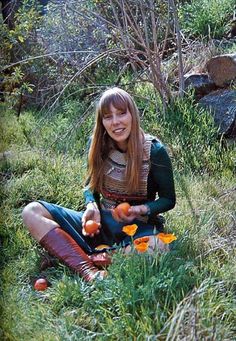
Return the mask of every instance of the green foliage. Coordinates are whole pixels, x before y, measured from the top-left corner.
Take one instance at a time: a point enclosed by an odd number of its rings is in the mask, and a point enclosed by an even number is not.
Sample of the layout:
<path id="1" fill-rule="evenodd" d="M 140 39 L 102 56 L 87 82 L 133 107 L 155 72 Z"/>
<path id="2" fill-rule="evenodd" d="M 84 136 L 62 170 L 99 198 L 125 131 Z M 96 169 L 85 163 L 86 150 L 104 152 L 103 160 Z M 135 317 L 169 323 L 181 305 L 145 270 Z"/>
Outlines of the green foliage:
<path id="1" fill-rule="evenodd" d="M 196 173 L 205 173 L 224 172 L 226 169 L 233 172 L 233 166 L 234 146 L 223 145 L 222 141 L 218 137 L 218 132 L 213 120 L 212 116 L 201 108 L 194 102 L 193 98 L 190 94 L 183 99 L 176 99 L 168 108 L 164 117 L 162 113 L 156 115 L 155 105 L 152 110 L 148 111 L 147 115 L 144 119 L 144 126 L 150 127 L 161 140 L 171 147 L 171 152 L 173 155 L 175 166 L 181 171 L 190 171 Z"/>
<path id="2" fill-rule="evenodd" d="M 1 311 L 0 338 L 7 340 L 132 340 L 173 340 L 194 338 L 198 339 L 233 340 L 235 333 L 235 248 L 234 241 L 235 181 L 233 171 L 234 146 L 219 139 L 211 116 L 196 106 L 191 96 L 181 100 L 175 99 L 163 116 L 160 99 L 156 97 L 151 84 L 133 82 L 130 72 L 117 76 L 123 67 L 108 57 L 94 69 L 94 73 L 88 72 L 83 80 L 76 79 L 55 104 L 46 109 L 24 111 L 18 119 L 6 103 L 1 103 L 0 130 L 1 137 L 0 152 L 4 153 L 0 161 L 0 236 L 1 248 L 0 305 Z M 33 200 L 42 199 L 74 209 L 82 210 L 84 206 L 82 190 L 86 175 L 86 147 L 94 121 L 94 103 L 102 88 L 114 84 L 119 77 L 134 95 L 141 112 L 144 130 L 158 137 L 171 148 L 177 197 L 176 208 L 165 214 L 167 231 L 177 234 L 177 241 L 173 242 L 170 253 L 136 254 L 124 255 L 121 250 L 113 255 L 113 263 L 108 270 L 108 277 L 103 281 L 88 284 L 60 263 L 41 272 L 40 267 L 42 250 L 23 225 L 21 214 L 23 207 Z M 218 26 L 214 24 L 217 11 L 211 2 L 192 2 L 183 5 L 200 25 L 191 26 L 188 20 L 183 25 L 193 37 L 196 33 L 195 28 L 203 35 L 204 22 L 211 23 L 211 34 L 222 34 Z M 12 44 L 26 44 L 20 37 L 21 30 L 27 38 L 30 30 L 23 23 L 24 13 L 19 12 L 19 25 L 12 37 Z M 30 64 L 40 74 L 47 70 L 51 78 L 58 77 L 57 67 L 40 62 Z M 45 275 L 51 285 L 45 292 L 36 292 L 33 288 L 34 279 Z M 21 83 L 24 78 L 24 71 L 20 66 L 9 77 L 10 81 Z M 71 68 L 64 64 L 66 69 L 59 76 L 63 87 L 71 74 Z M 6 39 L 0 49 L 6 48 L 9 43 L 9 33 L 1 26 L 0 36 L 5 35 Z M 202 8 L 207 13 L 212 9 L 211 15 L 203 20 Z M 68 21 L 70 37 L 74 35 L 73 26 Z M 87 86 L 86 77 L 92 77 L 91 87 Z M 221 9 L 231 2 L 222 1 L 219 5 Z M 222 17 L 227 18 L 228 9 Z M 8 63 L 7 54 L 4 63 Z"/>
<path id="3" fill-rule="evenodd" d="M 26 102 L 31 102 L 34 97 L 33 92 L 37 82 L 38 72 L 40 73 L 40 77 L 42 77 L 42 69 L 39 71 L 37 67 L 37 63 L 32 64 L 32 57 L 36 54 L 40 54 L 41 49 L 40 45 L 36 42 L 36 29 L 40 26 L 41 18 L 35 4 L 38 1 L 25 0 L 20 3 L 19 9 L 14 14 L 14 24 L 11 29 L 2 23 L 0 26 L 0 36 L 1 42 L 0 53 L 2 58 L 0 58 L 0 67 L 1 71 L 0 76 L 1 82 L 0 87 L 3 94 L 4 100 L 8 107 L 13 107 L 19 116 L 20 112 L 20 108 L 25 105 Z M 18 5 L 17 4 L 13 5 L 15 11 Z M 29 63 L 20 62 L 25 60 Z"/>
<path id="4" fill-rule="evenodd" d="M 234 42 L 231 43 L 233 44 L 229 44 L 229 46 L 224 49 L 224 53 L 228 53 L 231 54 L 235 53 L 236 49 L 236 43 Z"/>
<path id="5" fill-rule="evenodd" d="M 228 29 L 228 24 L 231 19 L 232 21 L 232 15 L 235 3 L 234 0 L 192 0 L 189 2 L 182 3 L 179 9 L 180 23 L 182 28 L 189 36 L 194 37 L 219 38 L 222 38 Z"/>
<path id="6" fill-rule="evenodd" d="M 221 157 L 220 143 L 217 143 L 217 130 L 214 124 L 213 119 L 210 115 L 204 112 L 201 108 L 196 106 L 191 100 L 189 102 L 185 100 L 178 100 L 170 106 L 167 114 L 165 120 L 167 128 L 167 135 L 170 141 L 172 138 L 174 156 L 178 153 L 179 155 L 178 160 L 180 163 L 178 167 L 186 170 L 189 169 L 200 172 L 210 171 L 214 171 L 216 166 L 219 167 L 219 163 L 217 161 L 218 155 L 220 159 Z"/>
<path id="7" fill-rule="evenodd" d="M 12 45 L 12 46 L 16 45 L 20 43 L 22 44 L 28 40 L 35 32 L 35 28 L 40 25 L 41 18 L 40 17 L 36 7 L 35 4 L 36 1 L 28 0 L 24 0 L 18 10 L 15 16 L 14 29 L 10 30 L 9 33 L 9 41 Z M 27 47 L 22 45 L 22 49 L 23 48 Z"/>
<path id="8" fill-rule="evenodd" d="M 7 105 L 4 103 L 0 103 L 0 129 L 1 135 L 0 146 L 0 150 L 1 152 L 6 151 L 11 148 L 12 144 L 19 145 L 23 146 L 26 143 L 24 135 L 22 134 L 22 130 L 18 123 L 17 117 L 15 116 L 13 112 L 7 109 Z"/>
<path id="9" fill-rule="evenodd" d="M 174 166 L 178 202 L 177 207 L 166 215 L 168 231 L 176 234 L 178 238 L 169 254 L 140 254 L 124 255 L 121 251 L 113 255 L 113 262 L 104 281 L 87 284 L 62 265 L 39 272 L 40 256 L 39 248 L 23 225 L 21 215 L 22 208 L 32 200 L 43 199 L 76 209 L 83 209 L 82 189 L 86 171 L 86 158 L 82 157 L 93 121 L 92 108 L 84 123 L 57 143 L 52 144 L 53 139 L 66 133 L 82 115 L 88 103 L 68 100 L 50 116 L 42 112 L 27 111 L 17 120 L 12 112 L 8 110 L 1 117 L 4 130 L 3 149 L 7 148 L 13 153 L 2 161 L 0 171 L 3 176 L 2 200 L 1 211 L 4 218 L 0 222 L 0 237 L 2 241 L 1 294 L 0 304 L 3 308 L 1 323 L 3 336 L 7 339 L 71 340 L 95 338 L 99 340 L 136 339 L 166 339 L 168 335 L 174 339 L 180 335 L 188 336 L 190 332 L 201 338 L 208 336 L 220 339 L 231 339 L 235 323 L 233 290 L 235 269 L 232 236 L 233 231 L 234 183 L 231 166 L 232 148 L 228 147 L 220 152 L 221 145 L 211 120 L 195 106 L 190 98 L 173 103 L 164 117 L 156 111 L 156 100 L 152 88 L 139 85 L 135 89 L 138 105 L 142 111 L 142 124 L 149 133 L 160 136 L 167 145 L 173 146 Z M 45 292 L 34 292 L 33 287 L 34 279 L 40 276 L 46 276 L 51 285 Z"/>

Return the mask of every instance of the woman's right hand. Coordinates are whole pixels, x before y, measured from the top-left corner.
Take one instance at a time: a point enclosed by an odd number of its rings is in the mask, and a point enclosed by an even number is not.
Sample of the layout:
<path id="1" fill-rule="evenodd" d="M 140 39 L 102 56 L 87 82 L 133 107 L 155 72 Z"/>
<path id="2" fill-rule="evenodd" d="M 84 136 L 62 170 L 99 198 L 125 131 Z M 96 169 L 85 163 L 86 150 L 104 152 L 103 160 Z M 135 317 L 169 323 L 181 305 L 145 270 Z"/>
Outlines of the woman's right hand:
<path id="1" fill-rule="evenodd" d="M 86 236 L 94 237 L 94 235 L 99 233 L 100 232 L 101 224 L 100 222 L 101 220 L 100 212 L 96 203 L 97 202 L 91 202 L 89 203 L 88 203 L 85 211 L 82 217 L 82 233 L 85 237 Z M 85 231 L 85 225 L 88 220 L 92 220 L 99 224 L 98 229 L 95 233 L 89 234 Z"/>
<path id="2" fill-rule="evenodd" d="M 113 209 L 111 210 L 113 218 L 117 221 L 119 222 L 128 223 L 133 223 L 131 222 L 135 219 L 139 219 L 140 217 L 141 216 L 146 214 L 148 209 L 148 207 L 147 206 L 143 204 L 144 205 L 139 205 L 131 206 L 128 210 L 128 214 L 126 215 L 122 210 L 118 211 L 116 211 Z"/>

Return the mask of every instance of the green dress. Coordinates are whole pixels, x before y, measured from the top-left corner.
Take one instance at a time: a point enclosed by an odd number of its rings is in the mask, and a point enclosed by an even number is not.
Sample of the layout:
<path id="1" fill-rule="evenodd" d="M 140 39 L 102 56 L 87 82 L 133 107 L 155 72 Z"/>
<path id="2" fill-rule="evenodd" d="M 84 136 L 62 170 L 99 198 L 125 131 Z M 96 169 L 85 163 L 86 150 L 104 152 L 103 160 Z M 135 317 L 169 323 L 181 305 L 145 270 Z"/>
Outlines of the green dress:
<path id="1" fill-rule="evenodd" d="M 150 212 L 146 222 L 139 220 L 134 220 L 132 223 L 138 224 L 138 228 L 133 238 L 134 239 L 145 236 L 154 235 L 163 230 L 163 217 L 158 214 L 168 211 L 173 208 L 176 200 L 172 167 L 170 158 L 164 145 L 158 140 L 153 138 L 151 142 L 150 155 L 150 165 L 147 177 L 147 192 L 146 199 L 137 203 L 134 201 L 130 202 L 131 205 L 138 204 L 145 204 L 150 208 Z M 101 217 L 101 229 L 99 234 L 92 238 L 83 236 L 81 220 L 83 212 L 79 212 L 54 204 L 43 201 L 39 201 L 51 214 L 60 227 L 70 234 L 79 245 L 89 254 L 96 252 L 101 252 L 102 250 L 97 251 L 96 247 L 102 244 L 109 245 L 111 249 L 120 245 L 124 246 L 129 244 L 131 240 L 122 230 L 122 227 L 127 224 L 116 222 L 112 216 L 110 210 L 101 207 L 101 194 L 97 193 L 93 193 L 87 188 L 84 189 L 85 204 L 92 201 L 96 201 L 100 209 Z"/>

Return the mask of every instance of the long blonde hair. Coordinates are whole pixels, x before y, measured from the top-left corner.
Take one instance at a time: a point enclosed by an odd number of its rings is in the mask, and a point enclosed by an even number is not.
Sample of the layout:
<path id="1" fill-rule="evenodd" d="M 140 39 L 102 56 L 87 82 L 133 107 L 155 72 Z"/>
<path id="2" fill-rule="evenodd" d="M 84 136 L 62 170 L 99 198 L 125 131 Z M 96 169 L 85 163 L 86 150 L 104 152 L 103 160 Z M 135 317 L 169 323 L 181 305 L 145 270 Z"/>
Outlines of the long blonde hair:
<path id="1" fill-rule="evenodd" d="M 88 184 L 89 188 L 98 192 L 101 193 L 102 189 L 104 172 L 104 162 L 108 156 L 109 152 L 115 147 L 112 139 L 110 138 L 105 129 L 102 121 L 105 114 L 109 113 L 111 104 L 118 110 L 125 111 L 128 109 L 132 117 L 132 128 L 128 139 L 127 148 L 127 158 L 126 173 L 127 189 L 129 193 L 135 192 L 138 189 L 140 177 L 140 170 L 143 156 L 142 147 L 143 132 L 140 126 L 139 112 L 135 103 L 131 96 L 125 91 L 119 88 L 116 87 L 109 89 L 103 93 L 97 105 L 96 112 L 96 119 L 91 143 L 88 156 Z"/>

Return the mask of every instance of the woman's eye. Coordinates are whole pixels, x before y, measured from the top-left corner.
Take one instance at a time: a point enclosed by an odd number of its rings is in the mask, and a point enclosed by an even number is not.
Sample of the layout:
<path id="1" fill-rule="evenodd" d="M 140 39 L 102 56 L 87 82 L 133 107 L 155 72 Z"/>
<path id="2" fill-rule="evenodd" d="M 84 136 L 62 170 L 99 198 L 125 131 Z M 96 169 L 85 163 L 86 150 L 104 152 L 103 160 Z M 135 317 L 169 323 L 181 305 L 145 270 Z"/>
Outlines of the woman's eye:
<path id="1" fill-rule="evenodd" d="M 126 112 L 122 112 L 118 115 L 122 115 L 121 116 L 126 114 Z"/>
<path id="2" fill-rule="evenodd" d="M 105 119 L 109 119 L 113 116 L 111 115 L 104 115 L 103 119 L 104 118 Z"/>

